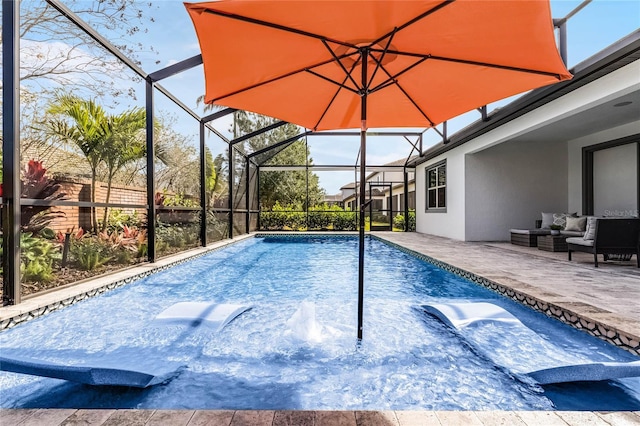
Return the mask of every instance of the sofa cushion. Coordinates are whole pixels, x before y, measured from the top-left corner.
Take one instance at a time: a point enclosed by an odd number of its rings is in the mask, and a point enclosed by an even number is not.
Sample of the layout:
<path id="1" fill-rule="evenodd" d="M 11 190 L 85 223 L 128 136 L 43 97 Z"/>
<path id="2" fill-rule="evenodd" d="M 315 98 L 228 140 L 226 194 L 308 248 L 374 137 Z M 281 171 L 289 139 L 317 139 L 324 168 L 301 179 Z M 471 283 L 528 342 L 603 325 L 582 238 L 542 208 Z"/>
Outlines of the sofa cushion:
<path id="1" fill-rule="evenodd" d="M 573 244 L 588 247 L 593 247 L 594 243 L 594 239 L 586 240 L 580 237 L 570 237 L 566 239 L 567 244 Z"/>
<path id="2" fill-rule="evenodd" d="M 543 212 L 541 213 L 542 217 L 541 229 L 550 229 L 550 226 L 553 224 L 554 220 L 554 213 L 547 213 Z"/>
<path id="3" fill-rule="evenodd" d="M 596 228 L 597 217 L 593 216 L 587 216 L 586 226 L 585 228 L 585 232 L 583 236 L 584 240 L 592 240 L 595 238 Z"/>
<path id="4" fill-rule="evenodd" d="M 564 213 L 554 213 L 553 216 L 553 225 L 559 226 L 563 229 L 565 228 L 566 222 L 566 214 Z"/>
<path id="5" fill-rule="evenodd" d="M 587 219 L 586 217 L 578 217 L 566 216 L 566 224 L 564 230 L 567 231 L 574 231 L 583 233 L 586 229 L 586 225 Z"/>
<path id="6" fill-rule="evenodd" d="M 510 233 L 516 234 L 533 235 L 550 235 L 551 231 L 550 229 L 541 229 L 537 228 L 539 229 L 510 229 Z"/>
<path id="7" fill-rule="evenodd" d="M 573 231 L 561 230 L 560 233 L 562 235 L 570 237 L 583 237 L 584 232 Z"/>

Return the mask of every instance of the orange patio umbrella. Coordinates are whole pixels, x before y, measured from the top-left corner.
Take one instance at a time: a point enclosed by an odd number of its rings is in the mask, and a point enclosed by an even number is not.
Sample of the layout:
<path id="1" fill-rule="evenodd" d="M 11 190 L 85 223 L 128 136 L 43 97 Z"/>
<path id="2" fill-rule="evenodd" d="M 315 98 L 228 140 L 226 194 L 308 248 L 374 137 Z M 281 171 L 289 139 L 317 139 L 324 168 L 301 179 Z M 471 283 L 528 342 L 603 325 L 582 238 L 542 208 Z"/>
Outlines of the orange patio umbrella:
<path id="1" fill-rule="evenodd" d="M 385 127 L 430 127 L 480 106 L 524 91 L 572 78 L 557 52 L 548 0 L 324 0 L 221 0 L 185 4 L 196 29 L 202 53 L 206 85 L 205 102 L 260 113 L 315 130 L 361 128 L 360 181 L 364 184 L 366 164 L 366 129 Z M 360 184 L 360 225 L 358 327 L 358 339 L 362 338 L 365 185 Z"/>

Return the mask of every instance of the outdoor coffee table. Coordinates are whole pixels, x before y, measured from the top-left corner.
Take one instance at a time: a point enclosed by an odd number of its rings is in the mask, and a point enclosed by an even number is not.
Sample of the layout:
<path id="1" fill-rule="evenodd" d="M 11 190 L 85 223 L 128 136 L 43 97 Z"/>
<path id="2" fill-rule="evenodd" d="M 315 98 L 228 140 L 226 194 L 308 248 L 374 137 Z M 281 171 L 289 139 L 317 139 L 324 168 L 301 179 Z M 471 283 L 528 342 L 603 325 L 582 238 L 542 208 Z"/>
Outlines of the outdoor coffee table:
<path id="1" fill-rule="evenodd" d="M 539 236 L 537 241 L 539 250 L 554 252 L 565 252 L 568 250 L 566 240 L 567 237 L 562 235 L 546 235 L 542 236 Z"/>

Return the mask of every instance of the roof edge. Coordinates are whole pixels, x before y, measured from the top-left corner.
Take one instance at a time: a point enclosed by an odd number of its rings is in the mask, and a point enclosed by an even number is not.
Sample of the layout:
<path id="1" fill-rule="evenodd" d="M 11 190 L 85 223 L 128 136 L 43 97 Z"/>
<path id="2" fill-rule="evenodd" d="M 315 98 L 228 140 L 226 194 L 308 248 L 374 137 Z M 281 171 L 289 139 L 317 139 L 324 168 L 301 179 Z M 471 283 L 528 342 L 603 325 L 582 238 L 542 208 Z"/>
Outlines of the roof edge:
<path id="1" fill-rule="evenodd" d="M 536 89 L 526 94 L 503 107 L 493 111 L 487 116 L 487 121 L 477 120 L 452 135 L 447 143 L 440 142 L 424 152 L 422 156 L 410 163 L 414 166 L 421 164 L 480 136 L 583 86 L 603 76 L 597 73 L 607 67 L 614 67 L 606 73 L 608 74 L 629 64 L 622 59 L 640 51 L 640 28 L 574 66 L 569 71 L 574 75 L 573 79 Z"/>

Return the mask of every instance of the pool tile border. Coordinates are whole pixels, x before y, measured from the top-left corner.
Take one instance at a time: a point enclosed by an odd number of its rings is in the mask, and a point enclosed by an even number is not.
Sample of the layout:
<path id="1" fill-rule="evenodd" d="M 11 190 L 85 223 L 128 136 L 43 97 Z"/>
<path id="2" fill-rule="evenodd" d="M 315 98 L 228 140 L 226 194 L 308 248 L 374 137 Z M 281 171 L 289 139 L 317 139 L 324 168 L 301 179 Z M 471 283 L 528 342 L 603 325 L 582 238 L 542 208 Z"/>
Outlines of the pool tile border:
<path id="1" fill-rule="evenodd" d="M 630 335 L 604 323 L 585 317 L 561 306 L 542 300 L 489 279 L 415 251 L 375 235 L 370 236 L 397 249 L 456 275 L 469 280 L 546 315 L 608 342 L 640 357 L 640 342 L 637 336 Z"/>
<path id="2" fill-rule="evenodd" d="M 159 260 L 169 260 L 168 262 L 160 265 L 149 263 L 138 265 L 149 269 L 126 277 L 112 281 L 98 287 L 79 292 L 78 294 L 56 301 L 35 308 L 0 320 L 0 332 L 7 330 L 25 322 L 29 321 L 59 310 L 89 298 L 94 297 L 123 286 L 130 283 L 147 277 L 155 273 L 160 272 L 227 247 L 253 236 L 249 235 L 242 238 L 227 241 L 225 240 L 219 245 L 207 247 L 199 247 L 202 251 L 190 254 L 186 251 L 178 254 L 186 257 L 170 261 L 171 257 Z"/>

